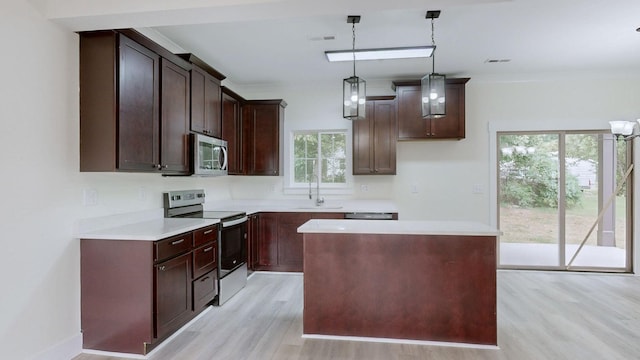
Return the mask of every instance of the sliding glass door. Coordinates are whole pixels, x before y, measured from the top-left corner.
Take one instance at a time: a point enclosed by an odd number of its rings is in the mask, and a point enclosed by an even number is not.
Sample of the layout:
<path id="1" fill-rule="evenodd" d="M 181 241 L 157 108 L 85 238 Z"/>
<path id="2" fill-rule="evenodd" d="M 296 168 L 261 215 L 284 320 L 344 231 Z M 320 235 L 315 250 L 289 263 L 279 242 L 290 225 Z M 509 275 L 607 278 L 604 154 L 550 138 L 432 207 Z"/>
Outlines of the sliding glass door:
<path id="1" fill-rule="evenodd" d="M 500 238 L 499 265 L 503 268 L 520 268 L 609 271 L 630 271 L 630 245 L 631 223 L 628 219 L 631 205 L 630 199 L 631 181 L 627 173 L 630 164 L 628 144 L 604 132 L 498 132 L 498 212 L 499 226 L 503 234 Z"/>

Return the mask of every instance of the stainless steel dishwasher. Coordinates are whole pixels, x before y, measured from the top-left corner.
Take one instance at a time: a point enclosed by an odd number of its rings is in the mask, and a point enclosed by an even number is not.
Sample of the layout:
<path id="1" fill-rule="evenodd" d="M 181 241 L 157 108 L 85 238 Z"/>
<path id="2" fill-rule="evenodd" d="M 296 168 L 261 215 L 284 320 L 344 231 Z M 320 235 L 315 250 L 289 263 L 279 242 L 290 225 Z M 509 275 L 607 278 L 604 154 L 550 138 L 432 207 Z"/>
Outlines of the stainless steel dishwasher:
<path id="1" fill-rule="evenodd" d="M 345 213 L 344 218 L 347 219 L 351 219 L 372 220 L 393 220 L 393 213 L 370 212 L 352 212 L 350 213 Z"/>

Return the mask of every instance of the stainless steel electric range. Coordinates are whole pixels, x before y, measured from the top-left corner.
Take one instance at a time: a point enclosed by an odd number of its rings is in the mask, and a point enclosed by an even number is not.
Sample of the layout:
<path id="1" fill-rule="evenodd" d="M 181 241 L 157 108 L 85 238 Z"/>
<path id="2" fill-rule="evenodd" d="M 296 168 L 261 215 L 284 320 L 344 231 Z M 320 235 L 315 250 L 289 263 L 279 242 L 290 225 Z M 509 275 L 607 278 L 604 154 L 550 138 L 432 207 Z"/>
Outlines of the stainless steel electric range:
<path id="1" fill-rule="evenodd" d="M 247 217 L 245 212 L 235 211 L 204 211 L 205 193 L 202 189 L 196 190 L 173 191 L 164 193 L 164 206 L 166 218 L 184 217 L 189 218 L 196 218 L 219 219 L 218 234 L 218 285 L 219 293 L 214 301 L 214 305 L 222 305 L 245 286 L 247 281 Z"/>

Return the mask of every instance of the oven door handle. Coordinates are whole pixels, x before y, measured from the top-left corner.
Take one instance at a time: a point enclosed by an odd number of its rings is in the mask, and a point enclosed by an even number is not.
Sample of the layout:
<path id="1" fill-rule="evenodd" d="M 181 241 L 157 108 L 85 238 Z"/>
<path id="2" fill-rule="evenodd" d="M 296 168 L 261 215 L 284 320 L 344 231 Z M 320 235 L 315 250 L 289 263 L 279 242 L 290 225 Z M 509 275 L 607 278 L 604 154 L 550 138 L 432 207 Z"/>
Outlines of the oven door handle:
<path id="1" fill-rule="evenodd" d="M 222 225 L 223 229 L 224 228 L 240 224 L 245 222 L 249 219 L 247 218 L 249 217 L 245 216 L 244 217 L 237 219 L 223 222 Z"/>

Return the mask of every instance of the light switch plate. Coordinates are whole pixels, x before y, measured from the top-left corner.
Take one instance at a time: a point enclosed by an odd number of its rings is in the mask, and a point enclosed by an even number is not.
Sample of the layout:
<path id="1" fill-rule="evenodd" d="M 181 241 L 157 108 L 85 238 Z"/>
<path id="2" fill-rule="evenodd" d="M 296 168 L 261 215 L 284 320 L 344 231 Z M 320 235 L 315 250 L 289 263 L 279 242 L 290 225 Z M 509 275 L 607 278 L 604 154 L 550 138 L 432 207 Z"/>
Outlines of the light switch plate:
<path id="1" fill-rule="evenodd" d="M 94 206 L 98 205 L 98 191 L 92 188 L 88 188 L 83 190 L 83 202 L 84 206 Z"/>

